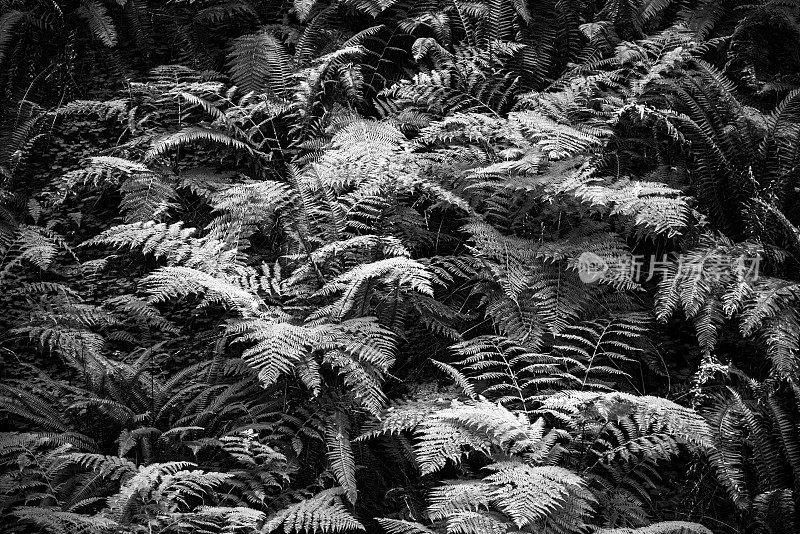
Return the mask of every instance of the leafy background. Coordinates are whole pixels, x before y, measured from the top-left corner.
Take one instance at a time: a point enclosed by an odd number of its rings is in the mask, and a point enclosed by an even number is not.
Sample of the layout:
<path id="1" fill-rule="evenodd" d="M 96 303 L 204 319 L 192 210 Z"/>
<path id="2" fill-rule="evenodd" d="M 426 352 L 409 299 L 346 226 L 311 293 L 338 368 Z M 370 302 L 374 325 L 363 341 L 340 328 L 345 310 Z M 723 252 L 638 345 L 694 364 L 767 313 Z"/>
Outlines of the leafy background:
<path id="1" fill-rule="evenodd" d="M 797 533 L 800 492 L 800 301 L 798 184 L 800 156 L 800 5 L 797 1 L 645 0 L 326 1 L 202 0 L 0 0 L 0 324 L 0 514 L 3 533 L 94 533 L 570 533 L 635 534 Z M 645 256 L 659 261 L 654 277 L 612 267 L 592 284 L 579 279 L 580 257 L 588 251 L 615 267 Z M 757 257 L 758 277 L 742 266 Z"/>

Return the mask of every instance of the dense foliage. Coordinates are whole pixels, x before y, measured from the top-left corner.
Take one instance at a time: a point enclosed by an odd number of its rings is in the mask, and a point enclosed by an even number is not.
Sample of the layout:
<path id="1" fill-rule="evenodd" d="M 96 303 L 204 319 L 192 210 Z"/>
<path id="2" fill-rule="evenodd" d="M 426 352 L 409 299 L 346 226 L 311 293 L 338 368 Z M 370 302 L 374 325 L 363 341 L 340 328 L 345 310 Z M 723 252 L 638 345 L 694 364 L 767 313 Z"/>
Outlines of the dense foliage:
<path id="1" fill-rule="evenodd" d="M 405 0 L 0 0 L 0 427 L 0 531 L 12 533 L 487 533 L 619 534 L 796 533 L 800 527 L 800 38 L 800 1 L 647 0 Z"/>

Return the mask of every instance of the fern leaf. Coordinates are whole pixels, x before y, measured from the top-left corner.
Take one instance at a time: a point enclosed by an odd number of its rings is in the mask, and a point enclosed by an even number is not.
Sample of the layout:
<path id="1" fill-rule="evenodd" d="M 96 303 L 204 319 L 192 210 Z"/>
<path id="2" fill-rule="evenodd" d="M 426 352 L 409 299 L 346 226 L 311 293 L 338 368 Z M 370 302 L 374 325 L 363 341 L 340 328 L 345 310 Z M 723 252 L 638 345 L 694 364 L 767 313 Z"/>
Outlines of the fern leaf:
<path id="1" fill-rule="evenodd" d="M 358 492 L 355 475 L 355 466 L 352 448 L 349 437 L 349 423 L 345 414 L 338 411 L 326 430 L 326 441 L 328 448 L 328 456 L 333 472 L 345 493 L 346 498 L 351 504 L 355 504 Z"/>
<path id="2" fill-rule="evenodd" d="M 69 532 L 112 532 L 122 527 L 115 521 L 99 514 L 93 516 L 45 507 L 19 507 L 11 513 L 20 520 L 33 524 L 47 532 L 54 534 L 65 534 Z"/>
<path id="3" fill-rule="evenodd" d="M 634 528 L 610 528 L 597 530 L 594 534 L 712 534 L 709 529 L 700 524 L 682 521 L 666 521 L 652 524 L 644 527 Z"/>
<path id="4" fill-rule="evenodd" d="M 144 157 L 145 161 L 152 161 L 164 155 L 169 152 L 179 148 L 197 143 L 206 143 L 219 145 L 228 148 L 245 152 L 252 155 L 258 154 L 248 144 L 220 131 L 198 126 L 191 126 L 175 133 L 165 135 L 155 140 L 150 148 L 146 153 Z"/>
<path id="5" fill-rule="evenodd" d="M 387 534 L 436 534 L 434 531 L 418 523 L 402 520 L 387 518 L 377 518 L 377 520 L 380 525 Z"/>
<path id="6" fill-rule="evenodd" d="M 297 17 L 300 22 L 304 22 L 308 17 L 311 11 L 316 4 L 316 0 L 294 0 L 294 6 L 295 12 Z"/>
<path id="7" fill-rule="evenodd" d="M 86 20 L 91 30 L 94 34 L 102 43 L 108 47 L 114 47 L 117 42 L 117 33 L 113 22 L 104 5 L 97 1 L 93 0 L 84 0 L 76 11 L 79 16 Z"/>
<path id="8" fill-rule="evenodd" d="M 15 28 L 24 20 L 25 16 L 22 11 L 14 9 L 8 9 L 0 18 L 0 65 L 3 65 L 9 45 L 15 34 Z"/>
<path id="9" fill-rule="evenodd" d="M 278 96 L 283 96 L 287 90 L 287 81 L 291 73 L 290 59 L 282 44 L 267 30 L 235 38 L 228 56 L 228 65 L 234 82 L 247 92 L 268 93 Z"/>
<path id="10" fill-rule="evenodd" d="M 319 493 L 313 497 L 290 506 L 268 519 L 263 528 L 263 532 L 270 533 L 282 527 L 287 534 L 304 533 L 310 534 L 319 532 L 323 534 L 332 533 L 341 533 L 355 531 L 365 531 L 364 527 L 348 512 L 340 502 L 339 497 L 345 491 L 340 488 L 333 488 Z"/>

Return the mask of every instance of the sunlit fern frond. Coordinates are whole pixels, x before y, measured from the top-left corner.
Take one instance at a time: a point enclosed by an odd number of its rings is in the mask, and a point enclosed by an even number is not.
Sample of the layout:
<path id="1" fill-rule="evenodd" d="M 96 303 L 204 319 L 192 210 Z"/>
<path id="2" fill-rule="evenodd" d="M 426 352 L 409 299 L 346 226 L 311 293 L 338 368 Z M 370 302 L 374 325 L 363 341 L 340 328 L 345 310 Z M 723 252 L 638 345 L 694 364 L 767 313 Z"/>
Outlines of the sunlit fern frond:
<path id="1" fill-rule="evenodd" d="M 339 533 L 365 530 L 359 521 L 353 517 L 341 503 L 340 496 L 345 491 L 339 487 L 323 491 L 312 497 L 292 505 L 269 518 L 263 528 L 265 532 L 273 532 L 282 527 L 285 532 L 295 533 L 319 531 L 323 533 Z"/>
<path id="2" fill-rule="evenodd" d="M 268 92 L 278 96 L 283 95 L 287 90 L 287 82 L 291 73 L 291 65 L 290 58 L 282 43 L 269 32 L 263 30 L 259 32 L 246 35 L 234 39 L 228 57 L 229 61 L 228 65 L 234 82 L 246 92 L 254 91 L 258 93 Z"/>
<path id="3" fill-rule="evenodd" d="M 142 282 L 142 288 L 149 294 L 149 302 L 157 303 L 180 298 L 191 295 L 199 295 L 204 297 L 206 304 L 213 303 L 219 303 L 237 310 L 246 315 L 255 312 L 264 305 L 264 301 L 258 296 L 224 279 L 190 267 L 174 266 L 159 269 L 146 277 Z"/>
<path id="4" fill-rule="evenodd" d="M 50 507 L 25 507 L 15 508 L 13 515 L 20 521 L 34 525 L 51 534 L 66 534 L 75 532 L 88 533 L 100 533 L 111 532 L 121 527 L 118 522 L 99 514 L 95 515 L 90 515 L 66 511 Z"/>
<path id="5" fill-rule="evenodd" d="M 190 126 L 179 131 L 163 135 L 154 140 L 144 157 L 145 161 L 152 161 L 162 157 L 180 148 L 201 144 L 206 144 L 220 148 L 241 152 L 256 157 L 261 153 L 256 150 L 248 143 L 232 136 L 222 131 L 202 126 Z"/>
<path id="6" fill-rule="evenodd" d="M 635 528 L 606 528 L 595 531 L 596 534 L 711 534 L 710 530 L 702 525 L 697 523 L 681 521 L 665 521 L 651 524 L 647 526 Z"/>

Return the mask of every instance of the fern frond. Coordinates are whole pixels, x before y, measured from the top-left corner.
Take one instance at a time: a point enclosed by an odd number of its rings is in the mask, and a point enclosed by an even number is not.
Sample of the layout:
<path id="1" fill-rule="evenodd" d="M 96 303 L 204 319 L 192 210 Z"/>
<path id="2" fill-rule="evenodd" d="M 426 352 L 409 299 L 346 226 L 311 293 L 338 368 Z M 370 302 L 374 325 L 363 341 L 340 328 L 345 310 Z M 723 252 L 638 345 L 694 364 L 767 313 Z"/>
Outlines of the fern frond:
<path id="1" fill-rule="evenodd" d="M 380 525 L 387 534 L 436 534 L 434 530 L 429 529 L 423 525 L 418 523 L 402 520 L 387 518 L 377 518 L 377 520 Z"/>
<path id="2" fill-rule="evenodd" d="M 443 468 L 448 460 L 459 462 L 461 458 L 469 449 L 488 454 L 494 449 L 508 451 L 521 452 L 535 447 L 542 436 L 527 421 L 523 416 L 516 417 L 513 413 L 502 407 L 487 401 L 479 401 L 475 403 L 465 404 L 455 403 L 453 407 L 435 412 L 424 421 L 418 431 L 419 442 L 415 449 L 422 474 L 433 473 Z"/>
<path id="3" fill-rule="evenodd" d="M 96 372 L 102 369 L 109 369 L 113 366 L 103 354 L 105 340 L 99 334 L 83 329 L 65 326 L 32 326 L 17 328 L 15 332 L 28 334 L 31 340 L 37 342 L 41 347 L 59 354 L 74 368 L 80 371 Z"/>
<path id="4" fill-rule="evenodd" d="M 58 534 L 98 532 L 112 532 L 122 527 L 117 522 L 100 514 L 92 516 L 78 513 L 63 511 L 55 508 L 39 507 L 19 507 L 12 512 L 18 519 L 33 524 L 51 534 Z"/>
<path id="5" fill-rule="evenodd" d="M 290 59 L 282 44 L 268 31 L 261 32 L 245 35 L 234 39 L 228 57 L 228 65 L 234 82 L 246 92 L 262 93 L 267 92 L 280 97 L 287 92 L 287 81 L 291 73 Z"/>
<path id="6" fill-rule="evenodd" d="M 575 528 L 582 528 L 591 511 L 593 497 L 585 488 L 585 482 L 577 475 L 563 468 L 552 466 L 540 466 L 532 467 L 520 462 L 501 462 L 486 467 L 492 474 L 482 479 L 493 486 L 490 496 L 498 508 L 511 517 L 518 528 L 545 523 L 552 517 L 562 514 L 567 517 L 551 520 L 557 523 L 564 523 Z"/>
<path id="7" fill-rule="evenodd" d="M 328 447 L 328 456 L 334 475 L 344 491 L 347 499 L 351 504 L 355 504 L 358 492 L 355 475 L 355 464 L 349 436 L 349 423 L 346 415 L 338 411 L 326 430 L 326 443 Z"/>
<path id="8" fill-rule="evenodd" d="M 339 318 L 343 318 L 357 305 L 362 305 L 361 301 L 368 297 L 365 292 L 372 283 L 382 283 L 397 284 L 398 287 L 408 291 L 414 291 L 427 295 L 433 295 L 430 275 L 425 266 L 414 260 L 400 256 L 360 265 L 325 285 L 320 292 L 321 295 L 330 295 L 342 291 L 342 295 L 334 307 L 333 316 Z"/>
<path id="9" fill-rule="evenodd" d="M 597 530 L 594 534 L 712 534 L 709 529 L 700 524 L 682 521 L 666 521 L 652 524 L 644 527 L 634 528 L 610 528 Z"/>
<path id="10" fill-rule="evenodd" d="M 117 42 L 117 33 L 113 21 L 109 15 L 104 5 L 97 1 L 93 0 L 84 0 L 76 11 L 77 15 L 86 20 L 92 32 L 106 47 L 114 47 Z"/>
<path id="11" fill-rule="evenodd" d="M 362 434 L 356 438 L 356 441 L 371 439 L 383 435 L 399 434 L 404 431 L 411 431 L 415 429 L 433 413 L 450 405 L 450 401 L 443 399 L 431 399 L 429 400 L 409 400 L 396 402 L 384 410 L 377 418 L 367 425 Z"/>
<path id="12" fill-rule="evenodd" d="M 9 45 L 15 35 L 15 29 L 25 18 L 25 12 L 15 9 L 8 9 L 0 18 L 0 65 L 3 65 Z"/>
<path id="13" fill-rule="evenodd" d="M 250 366 L 258 372 L 259 378 L 265 385 L 273 384 L 281 375 L 292 372 L 294 368 L 310 350 L 310 345 L 319 339 L 319 333 L 309 328 L 283 323 L 277 323 L 256 319 L 235 326 L 241 334 L 237 341 L 254 341 L 255 345 L 245 350 L 242 357 Z"/>
<path id="14" fill-rule="evenodd" d="M 189 267 L 174 266 L 161 268 L 146 277 L 142 282 L 142 288 L 149 293 L 149 302 L 157 303 L 192 295 L 203 295 L 207 303 L 220 303 L 239 311 L 246 315 L 254 313 L 265 305 L 263 300 L 257 296 L 226 280 Z"/>
<path id="15" fill-rule="evenodd" d="M 681 406 L 664 398 L 651 396 L 636 396 L 619 392 L 601 393 L 569 391 L 557 393 L 543 400 L 542 410 L 576 414 L 590 406 L 594 406 L 602 418 L 609 421 L 622 416 L 630 416 L 640 428 L 649 429 L 656 432 L 663 432 L 703 450 L 711 450 L 713 446 L 713 434 L 705 419 L 692 409 Z"/>
<path id="16" fill-rule="evenodd" d="M 200 126 L 191 126 L 177 132 L 161 136 L 155 140 L 144 156 L 145 161 L 153 161 L 179 148 L 199 143 L 209 144 L 244 152 L 251 155 L 256 155 L 260 154 L 248 144 L 221 131 Z"/>
<path id="17" fill-rule="evenodd" d="M 282 527 L 286 533 L 307 533 L 320 532 L 324 534 L 358 531 L 365 531 L 364 527 L 347 511 L 341 503 L 339 497 L 345 491 L 339 488 L 325 490 L 310 498 L 288 507 L 268 519 L 263 528 L 266 533 L 273 532 Z"/>

